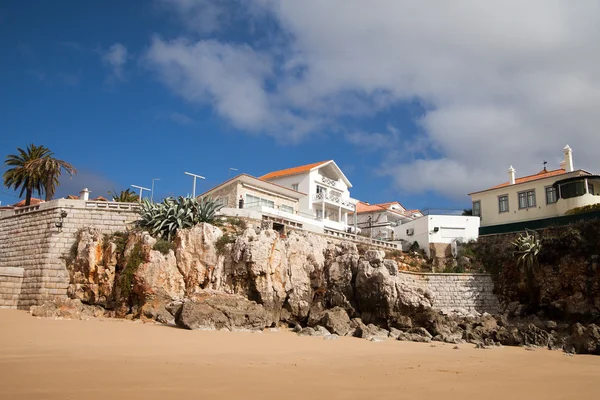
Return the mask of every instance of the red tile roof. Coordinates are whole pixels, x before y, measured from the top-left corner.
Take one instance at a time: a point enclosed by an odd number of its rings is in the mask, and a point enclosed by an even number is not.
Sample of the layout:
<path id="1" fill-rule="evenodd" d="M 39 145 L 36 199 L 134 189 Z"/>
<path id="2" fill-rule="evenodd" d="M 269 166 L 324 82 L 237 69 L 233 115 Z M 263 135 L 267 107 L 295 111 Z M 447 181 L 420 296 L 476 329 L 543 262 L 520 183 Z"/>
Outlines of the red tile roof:
<path id="1" fill-rule="evenodd" d="M 34 198 L 32 196 L 31 200 L 30 205 L 37 205 L 44 202 L 45 201 L 40 199 Z M 26 200 L 24 199 L 15 204 L 13 204 L 13 207 L 20 207 L 25 206 Z"/>
<path id="2" fill-rule="evenodd" d="M 370 204 L 366 202 L 359 201 L 357 204 L 357 214 L 374 212 L 389 211 L 401 215 L 409 217 L 416 213 L 420 213 L 420 210 L 407 210 L 403 211 L 390 209 L 389 206 L 395 204 L 400 204 L 397 202 L 392 202 L 376 204 Z"/>
<path id="3" fill-rule="evenodd" d="M 547 178 L 559 176 L 564 175 L 569 173 L 564 169 L 558 169 L 549 171 L 545 169 L 535 174 L 515 179 L 515 185 L 534 181 Z M 496 189 L 505 187 L 510 186 L 508 181 L 503 183 L 487 189 L 475 192 L 470 193 L 471 194 L 483 192 Z M 579 172 L 580 175 L 587 175 L 591 173 L 583 170 L 576 170 L 575 172 Z"/>
<path id="4" fill-rule="evenodd" d="M 261 180 L 268 180 L 276 178 L 298 174 L 310 171 L 314 168 L 329 162 L 333 160 L 326 160 L 328 161 L 319 162 L 311 164 L 280 170 L 271 172 L 258 178 Z"/>

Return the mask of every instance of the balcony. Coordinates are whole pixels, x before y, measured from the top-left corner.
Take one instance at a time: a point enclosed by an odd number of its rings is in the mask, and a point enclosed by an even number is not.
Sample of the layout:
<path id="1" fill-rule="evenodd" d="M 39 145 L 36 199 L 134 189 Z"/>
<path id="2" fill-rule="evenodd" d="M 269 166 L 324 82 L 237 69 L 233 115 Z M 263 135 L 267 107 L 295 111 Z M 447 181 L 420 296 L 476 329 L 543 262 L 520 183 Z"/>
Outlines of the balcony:
<path id="1" fill-rule="evenodd" d="M 341 206 L 349 209 L 354 210 L 354 204 L 350 201 L 339 196 L 327 193 L 318 193 L 314 195 L 313 200 L 316 204 L 324 201 L 328 203 Z"/>
<path id="2" fill-rule="evenodd" d="M 339 182 L 340 181 L 336 180 L 320 175 L 321 179 L 321 182 L 331 187 L 337 187 Z"/>

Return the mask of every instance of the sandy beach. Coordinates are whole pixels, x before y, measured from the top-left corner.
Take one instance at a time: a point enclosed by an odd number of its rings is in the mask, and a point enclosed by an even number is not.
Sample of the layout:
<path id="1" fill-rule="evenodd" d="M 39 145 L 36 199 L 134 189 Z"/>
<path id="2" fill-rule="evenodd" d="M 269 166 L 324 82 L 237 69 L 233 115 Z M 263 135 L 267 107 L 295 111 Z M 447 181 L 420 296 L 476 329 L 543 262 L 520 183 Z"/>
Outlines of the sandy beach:
<path id="1" fill-rule="evenodd" d="M 571 357 L 560 352 L 539 349 L 534 351 L 508 347 L 479 350 L 470 344 L 454 345 L 437 343 L 429 344 L 393 341 L 375 342 L 351 338 L 335 340 L 299 336 L 287 331 L 257 333 L 237 332 L 189 331 L 165 326 L 116 320 L 93 320 L 87 321 L 40 319 L 22 311 L 0 310 L 0 399 L 171 399 L 182 398 L 273 399 L 351 399 L 380 398 L 509 399 L 544 399 L 599 398 L 600 357 L 579 355 Z"/>

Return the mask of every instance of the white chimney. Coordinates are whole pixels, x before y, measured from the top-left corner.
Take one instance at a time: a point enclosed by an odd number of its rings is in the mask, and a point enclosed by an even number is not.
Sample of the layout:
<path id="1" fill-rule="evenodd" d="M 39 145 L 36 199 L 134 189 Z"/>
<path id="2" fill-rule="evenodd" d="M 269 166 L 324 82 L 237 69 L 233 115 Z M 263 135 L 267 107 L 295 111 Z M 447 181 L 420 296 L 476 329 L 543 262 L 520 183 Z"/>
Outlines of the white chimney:
<path id="1" fill-rule="evenodd" d="M 567 144 L 564 148 L 564 158 L 565 168 L 566 172 L 571 172 L 574 170 L 573 163 L 572 149 Z"/>
<path id="2" fill-rule="evenodd" d="M 79 194 L 79 199 L 81 200 L 85 200 L 85 201 L 89 200 L 89 195 L 90 191 L 86 188 L 84 188 Z"/>
<path id="3" fill-rule="evenodd" d="M 515 172 L 516 172 L 512 165 L 511 165 L 509 169 L 508 168 L 509 179 L 509 183 L 510 185 L 514 185 L 515 183 Z"/>

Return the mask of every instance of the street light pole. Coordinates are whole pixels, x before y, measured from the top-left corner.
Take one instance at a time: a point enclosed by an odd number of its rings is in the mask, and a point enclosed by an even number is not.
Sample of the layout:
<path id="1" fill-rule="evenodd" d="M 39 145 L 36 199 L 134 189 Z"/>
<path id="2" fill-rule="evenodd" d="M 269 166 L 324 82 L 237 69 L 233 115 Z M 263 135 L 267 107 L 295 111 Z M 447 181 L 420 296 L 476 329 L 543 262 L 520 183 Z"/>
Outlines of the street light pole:
<path id="1" fill-rule="evenodd" d="M 153 178 L 152 180 L 151 197 L 151 202 L 153 202 L 153 197 L 155 181 L 160 180 L 160 178 Z"/>
<path id="2" fill-rule="evenodd" d="M 193 188 L 192 197 L 195 198 L 196 186 L 196 178 L 205 179 L 205 177 L 187 172 L 184 172 L 185 174 L 193 177 Z"/>
<path id="3" fill-rule="evenodd" d="M 148 191 L 152 190 L 150 189 L 136 185 L 131 185 L 131 186 L 140 190 L 139 198 L 140 202 L 142 200 L 143 192 L 144 190 Z"/>

